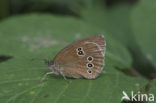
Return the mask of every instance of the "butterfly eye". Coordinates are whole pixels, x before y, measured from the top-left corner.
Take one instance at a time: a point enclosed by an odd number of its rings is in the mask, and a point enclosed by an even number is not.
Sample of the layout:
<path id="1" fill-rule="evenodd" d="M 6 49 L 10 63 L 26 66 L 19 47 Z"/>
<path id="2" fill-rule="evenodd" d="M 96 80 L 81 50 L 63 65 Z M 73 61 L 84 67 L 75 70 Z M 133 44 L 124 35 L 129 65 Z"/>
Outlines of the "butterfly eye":
<path id="1" fill-rule="evenodd" d="M 90 74 L 93 72 L 90 70 L 86 71 Z"/>
<path id="2" fill-rule="evenodd" d="M 86 65 L 90 68 L 93 67 L 93 64 L 89 63 Z"/>
<path id="3" fill-rule="evenodd" d="M 83 49 L 81 48 L 76 49 L 79 51 L 80 51 Z"/>
<path id="4" fill-rule="evenodd" d="M 93 59 L 93 57 L 88 57 L 87 59 L 88 61 L 92 61 Z"/>
<path id="5" fill-rule="evenodd" d="M 78 55 L 84 55 L 83 51 L 78 51 Z"/>

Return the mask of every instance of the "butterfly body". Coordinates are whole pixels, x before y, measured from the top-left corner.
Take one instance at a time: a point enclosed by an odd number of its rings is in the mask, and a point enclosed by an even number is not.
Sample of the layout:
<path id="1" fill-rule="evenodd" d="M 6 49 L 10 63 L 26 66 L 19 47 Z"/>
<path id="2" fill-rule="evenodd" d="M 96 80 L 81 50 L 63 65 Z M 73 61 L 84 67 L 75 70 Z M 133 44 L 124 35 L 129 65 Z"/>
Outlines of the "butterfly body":
<path id="1" fill-rule="evenodd" d="M 95 35 L 87 38 L 82 39 L 71 44 L 65 48 L 63 49 L 57 54 L 52 62 L 46 62 L 47 66 L 52 70 L 51 74 L 61 75 L 64 77 L 80 78 L 93 79 L 97 78 L 101 72 L 104 66 L 104 58 L 106 47 L 106 43 L 104 38 L 103 35 Z"/>

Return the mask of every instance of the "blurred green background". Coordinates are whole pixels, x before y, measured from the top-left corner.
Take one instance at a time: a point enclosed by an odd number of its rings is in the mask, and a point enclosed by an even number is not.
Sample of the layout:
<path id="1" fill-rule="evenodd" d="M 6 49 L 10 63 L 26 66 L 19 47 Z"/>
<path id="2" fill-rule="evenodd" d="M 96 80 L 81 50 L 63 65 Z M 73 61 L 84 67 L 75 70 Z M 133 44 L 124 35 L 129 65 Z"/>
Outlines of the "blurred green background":
<path id="1" fill-rule="evenodd" d="M 41 103 L 76 103 L 80 102 L 89 103 L 96 103 L 94 102 L 103 103 L 137 103 L 133 101 L 121 101 L 121 97 L 123 96 L 122 91 L 126 91 L 129 95 L 131 91 L 146 93 L 146 94 L 151 93 L 156 95 L 156 50 L 155 46 L 156 42 L 156 0 L 0 0 L 0 103 L 34 103 L 32 102 Z M 95 80 L 73 79 L 68 79 L 72 82 L 68 85 L 61 77 L 53 76 L 49 76 L 45 82 L 40 83 L 39 81 L 48 70 L 42 61 L 30 61 L 35 58 L 40 59 L 51 59 L 63 48 L 74 41 L 95 34 L 102 34 L 106 37 L 107 47 L 105 62 L 105 66 L 104 70 L 99 78 Z M 155 103 L 156 102 L 142 101 L 142 103 Z"/>

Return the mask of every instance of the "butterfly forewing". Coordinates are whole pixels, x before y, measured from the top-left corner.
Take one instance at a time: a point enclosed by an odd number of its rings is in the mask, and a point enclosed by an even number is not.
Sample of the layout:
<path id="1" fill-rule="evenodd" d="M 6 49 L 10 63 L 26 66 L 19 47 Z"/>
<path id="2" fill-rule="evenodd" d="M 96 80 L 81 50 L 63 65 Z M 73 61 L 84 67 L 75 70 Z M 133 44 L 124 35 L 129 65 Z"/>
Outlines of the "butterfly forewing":
<path id="1" fill-rule="evenodd" d="M 60 67 L 65 76 L 69 77 L 78 78 L 82 78 L 93 79 L 97 77 L 101 72 L 102 68 L 103 70 L 104 63 L 104 59 L 105 47 L 106 45 L 104 37 L 101 35 L 95 35 L 75 42 L 65 48 L 56 56 L 54 60 L 55 66 Z"/>

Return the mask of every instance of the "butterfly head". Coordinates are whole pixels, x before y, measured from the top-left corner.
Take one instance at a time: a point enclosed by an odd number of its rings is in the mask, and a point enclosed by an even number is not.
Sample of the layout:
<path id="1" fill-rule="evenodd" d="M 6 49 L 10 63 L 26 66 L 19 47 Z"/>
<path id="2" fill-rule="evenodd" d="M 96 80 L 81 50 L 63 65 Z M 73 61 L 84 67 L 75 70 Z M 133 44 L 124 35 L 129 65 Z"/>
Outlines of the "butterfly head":
<path id="1" fill-rule="evenodd" d="M 46 65 L 49 67 L 53 66 L 54 64 L 55 63 L 51 60 L 44 60 Z"/>
<path id="2" fill-rule="evenodd" d="M 46 67 L 47 65 L 51 71 L 52 70 L 53 73 L 57 75 L 57 73 L 58 75 L 60 70 L 58 66 L 57 68 L 54 63 L 54 61 L 50 60 L 45 60 Z"/>

